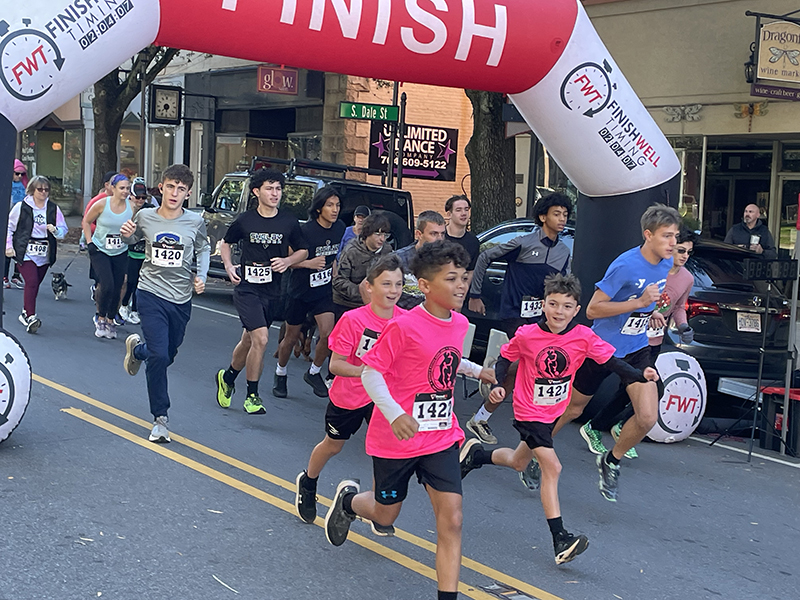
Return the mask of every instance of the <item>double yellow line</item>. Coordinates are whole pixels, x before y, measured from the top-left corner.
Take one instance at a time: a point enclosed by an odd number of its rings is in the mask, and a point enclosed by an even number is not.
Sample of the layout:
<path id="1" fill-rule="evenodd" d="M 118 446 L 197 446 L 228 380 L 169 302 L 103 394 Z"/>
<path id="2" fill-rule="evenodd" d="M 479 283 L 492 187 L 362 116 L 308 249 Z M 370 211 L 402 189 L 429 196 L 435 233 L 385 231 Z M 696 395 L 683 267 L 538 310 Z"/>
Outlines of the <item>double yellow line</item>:
<path id="1" fill-rule="evenodd" d="M 148 441 L 144 438 L 76 408 L 67 408 L 62 411 L 178 463 L 293 515 L 297 514 L 293 504 L 165 447 Z M 171 432 L 171 439 L 202 454 L 294 493 L 295 484 L 202 444 Z M 350 532 L 348 540 L 436 582 L 436 574 L 434 569 L 418 561 L 356 533 Z M 561 598 L 467 557 L 462 557 L 462 566 L 470 570 L 512 587 L 539 600 L 562 600 Z M 151 423 L 55 382 L 35 374 L 32 380 L 147 430 L 151 428 Z M 396 528 L 395 536 L 419 548 L 435 553 L 436 545 L 411 533 Z M 472 586 L 459 582 L 459 592 L 476 600 L 494 600 L 496 597 Z M 329 507 L 331 500 L 320 496 L 318 501 Z M 314 523 L 324 528 L 324 520 L 319 516 Z"/>

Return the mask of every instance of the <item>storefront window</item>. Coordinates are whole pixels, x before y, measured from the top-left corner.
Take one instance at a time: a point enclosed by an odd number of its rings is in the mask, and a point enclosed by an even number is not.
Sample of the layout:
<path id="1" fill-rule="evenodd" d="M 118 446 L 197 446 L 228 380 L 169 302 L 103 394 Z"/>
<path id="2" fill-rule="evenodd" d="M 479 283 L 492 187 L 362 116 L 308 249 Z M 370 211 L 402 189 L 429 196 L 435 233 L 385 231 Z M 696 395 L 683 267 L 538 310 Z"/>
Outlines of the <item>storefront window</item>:
<path id="1" fill-rule="evenodd" d="M 780 222 L 780 231 L 778 247 L 793 252 L 796 241 L 798 217 L 798 198 L 800 194 L 800 177 L 796 176 L 788 176 L 780 178 L 781 209 Z"/>
<path id="2" fill-rule="evenodd" d="M 71 197 L 73 205 L 71 212 L 78 213 L 80 212 L 82 201 L 83 147 L 83 129 L 67 129 L 64 134 L 63 175 L 62 188 L 65 201 L 68 201 Z"/>
<path id="3" fill-rule="evenodd" d="M 140 152 L 141 152 L 141 134 L 139 128 L 127 127 L 123 127 L 120 132 L 119 158 L 120 164 L 120 170 L 131 174 L 137 176 L 142 173 Z M 155 185 L 153 183 L 148 182 L 148 185 Z"/>
<path id="4" fill-rule="evenodd" d="M 175 132 L 174 128 L 161 128 L 151 128 L 149 132 L 150 160 L 150 165 L 151 169 L 148 181 L 149 186 L 161 181 L 162 174 L 167 167 L 174 163 L 174 136 Z"/>
<path id="5" fill-rule="evenodd" d="M 222 134 L 217 136 L 216 145 L 215 170 L 215 181 L 220 181 L 225 174 L 235 172 L 243 172 L 249 170 L 253 157 L 289 158 L 289 143 L 285 140 L 273 140 Z"/>

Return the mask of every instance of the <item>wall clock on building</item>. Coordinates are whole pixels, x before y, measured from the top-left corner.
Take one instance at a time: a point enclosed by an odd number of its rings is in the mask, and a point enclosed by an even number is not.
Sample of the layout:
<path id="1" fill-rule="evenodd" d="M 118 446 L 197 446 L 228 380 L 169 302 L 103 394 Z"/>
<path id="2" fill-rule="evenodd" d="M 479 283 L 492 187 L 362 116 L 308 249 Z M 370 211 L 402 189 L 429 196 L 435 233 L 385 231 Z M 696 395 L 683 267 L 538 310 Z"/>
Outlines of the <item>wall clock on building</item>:
<path id="1" fill-rule="evenodd" d="M 150 85 L 149 122 L 154 124 L 179 125 L 182 119 L 182 88 L 171 86 Z"/>

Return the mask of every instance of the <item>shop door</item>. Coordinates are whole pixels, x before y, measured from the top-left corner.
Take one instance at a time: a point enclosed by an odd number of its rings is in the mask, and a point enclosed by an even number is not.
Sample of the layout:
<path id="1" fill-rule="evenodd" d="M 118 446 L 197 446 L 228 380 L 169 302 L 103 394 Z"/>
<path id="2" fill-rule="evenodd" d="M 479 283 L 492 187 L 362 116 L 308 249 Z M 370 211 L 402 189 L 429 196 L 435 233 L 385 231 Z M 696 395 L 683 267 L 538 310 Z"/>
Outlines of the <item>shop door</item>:
<path id="1" fill-rule="evenodd" d="M 764 220 L 769 213 L 769 175 L 738 175 L 734 176 L 712 176 L 708 178 L 704 214 L 704 233 L 714 239 L 724 239 L 728 231 L 732 226 L 741 221 L 745 206 L 752 203 L 758 205 Z"/>
<path id="2" fill-rule="evenodd" d="M 714 239 L 724 239 L 728 229 L 729 206 L 733 203 L 733 196 L 734 186 L 733 177 L 709 177 L 705 197 L 705 205 L 703 218 L 705 234 Z"/>
<path id="3" fill-rule="evenodd" d="M 796 241 L 798 217 L 798 198 L 800 195 L 800 175 L 793 175 L 779 177 L 779 186 L 781 202 L 781 208 L 779 238 L 776 242 L 779 248 L 786 250 L 793 254 Z"/>

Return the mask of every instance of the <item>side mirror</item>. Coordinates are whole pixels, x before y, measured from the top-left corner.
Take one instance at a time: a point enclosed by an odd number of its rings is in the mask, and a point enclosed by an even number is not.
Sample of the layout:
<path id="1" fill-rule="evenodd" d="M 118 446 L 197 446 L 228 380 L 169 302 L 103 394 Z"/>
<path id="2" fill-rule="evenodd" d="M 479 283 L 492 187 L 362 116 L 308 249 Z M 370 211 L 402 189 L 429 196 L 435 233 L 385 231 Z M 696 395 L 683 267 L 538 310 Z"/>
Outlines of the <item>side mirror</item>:
<path id="1" fill-rule="evenodd" d="M 199 205 L 205 208 L 210 208 L 213 204 L 214 199 L 212 194 L 208 193 L 201 193 L 200 197 L 200 201 Z"/>

